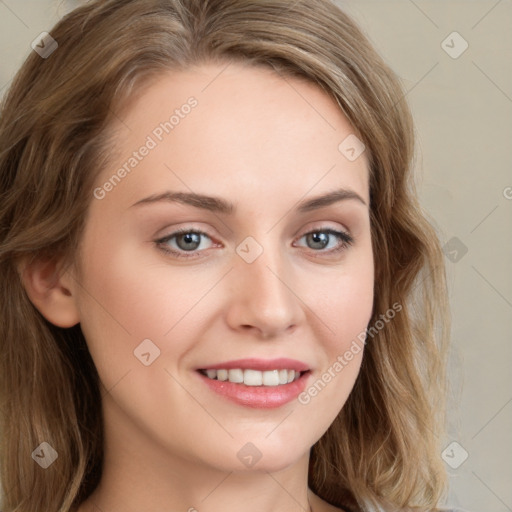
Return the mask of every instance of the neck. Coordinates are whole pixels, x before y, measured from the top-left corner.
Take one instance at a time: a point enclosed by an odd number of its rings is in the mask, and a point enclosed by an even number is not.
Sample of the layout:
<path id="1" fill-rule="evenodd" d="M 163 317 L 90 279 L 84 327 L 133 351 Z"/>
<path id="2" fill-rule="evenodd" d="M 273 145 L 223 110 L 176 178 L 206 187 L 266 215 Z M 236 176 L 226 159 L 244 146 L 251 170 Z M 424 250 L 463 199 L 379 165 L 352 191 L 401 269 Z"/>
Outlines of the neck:
<path id="1" fill-rule="evenodd" d="M 122 426 L 118 424 L 115 429 L 106 429 L 103 473 L 99 486 L 78 511 L 83 512 L 128 512 L 173 510 L 187 512 L 240 512 L 274 512 L 278 511 L 297 512 L 308 512 L 312 510 L 310 503 L 315 507 L 315 497 L 308 487 L 308 475 L 309 453 L 304 454 L 287 467 L 281 468 L 257 464 L 254 468 L 241 469 L 239 464 L 234 463 L 232 468 L 226 463 L 215 466 L 196 460 L 191 460 L 168 452 L 148 436 L 122 431 Z"/>
<path id="2" fill-rule="evenodd" d="M 147 512 L 155 512 L 165 510 L 177 510 L 191 512 L 212 512 L 220 510 L 224 512 L 272 512 L 284 510 L 288 512 L 307 512 L 312 511 L 310 504 L 310 491 L 307 487 L 307 480 L 297 477 L 297 471 L 295 467 L 273 472 L 255 472 L 245 473 L 216 471 L 189 465 L 181 465 L 180 471 L 150 472 L 147 466 L 138 469 L 127 467 L 125 460 L 117 471 L 106 467 L 101 484 L 88 501 L 92 507 L 82 511 L 137 512 L 143 510 Z"/>

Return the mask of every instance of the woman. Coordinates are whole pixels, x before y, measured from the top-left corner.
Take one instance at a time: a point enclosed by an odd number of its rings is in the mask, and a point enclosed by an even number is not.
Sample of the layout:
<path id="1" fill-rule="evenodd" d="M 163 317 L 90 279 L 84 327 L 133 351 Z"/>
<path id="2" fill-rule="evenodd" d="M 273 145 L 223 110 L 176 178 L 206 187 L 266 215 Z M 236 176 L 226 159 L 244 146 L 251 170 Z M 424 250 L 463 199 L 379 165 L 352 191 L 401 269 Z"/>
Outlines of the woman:
<path id="1" fill-rule="evenodd" d="M 1 305 L 1 453 L 4 511 L 232 511 L 437 510 L 445 489 L 446 477 L 441 456 L 445 347 L 449 330 L 443 260 L 437 235 L 419 208 L 411 172 L 414 143 L 411 118 L 400 84 L 353 22 L 330 1 L 241 0 L 93 0 L 64 17 L 25 62 L 5 99 L 0 123 L 1 223 L 1 286 L 6 296 Z"/>

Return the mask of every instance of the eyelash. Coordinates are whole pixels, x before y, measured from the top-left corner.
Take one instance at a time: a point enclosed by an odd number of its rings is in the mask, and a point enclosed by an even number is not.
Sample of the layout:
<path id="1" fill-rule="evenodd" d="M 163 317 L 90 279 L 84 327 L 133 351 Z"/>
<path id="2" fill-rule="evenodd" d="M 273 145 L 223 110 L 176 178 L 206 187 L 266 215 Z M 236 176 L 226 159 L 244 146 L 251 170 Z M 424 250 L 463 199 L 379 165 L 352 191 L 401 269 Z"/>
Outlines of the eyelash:
<path id="1" fill-rule="evenodd" d="M 189 255 L 184 254 L 185 251 L 178 251 L 173 249 L 169 249 L 167 242 L 176 237 L 185 234 L 190 234 L 192 233 L 206 236 L 211 239 L 211 237 L 205 232 L 198 229 L 180 229 L 166 236 L 155 241 L 156 246 L 165 253 L 170 254 L 178 258 L 186 259 L 191 258 L 197 258 L 195 251 L 189 251 Z M 354 241 L 353 237 L 344 231 L 338 231 L 331 228 L 320 228 L 308 232 L 302 235 L 299 240 L 308 235 L 322 233 L 336 236 L 341 240 L 341 244 L 336 248 L 325 251 L 324 250 L 312 251 L 331 255 L 347 249 L 353 245 Z"/>

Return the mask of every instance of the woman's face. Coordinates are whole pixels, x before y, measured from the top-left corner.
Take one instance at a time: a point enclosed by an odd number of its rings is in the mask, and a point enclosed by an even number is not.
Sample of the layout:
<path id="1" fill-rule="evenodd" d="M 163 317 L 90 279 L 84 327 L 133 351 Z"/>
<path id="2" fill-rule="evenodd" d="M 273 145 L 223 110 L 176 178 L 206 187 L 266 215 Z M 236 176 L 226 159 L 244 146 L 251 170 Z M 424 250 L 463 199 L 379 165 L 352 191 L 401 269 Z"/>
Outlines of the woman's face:
<path id="1" fill-rule="evenodd" d="M 115 164 L 100 172 L 81 244 L 80 270 L 74 290 L 81 325 L 102 383 L 107 443 L 117 443 L 225 470 L 255 467 L 272 471 L 287 466 L 303 456 L 324 433 L 343 406 L 355 382 L 362 358 L 361 335 L 371 318 L 374 279 L 369 216 L 368 163 L 351 126 L 336 104 L 316 86 L 260 68 L 232 64 L 228 66 L 206 65 L 186 71 L 169 73 L 142 90 L 116 123 Z"/>

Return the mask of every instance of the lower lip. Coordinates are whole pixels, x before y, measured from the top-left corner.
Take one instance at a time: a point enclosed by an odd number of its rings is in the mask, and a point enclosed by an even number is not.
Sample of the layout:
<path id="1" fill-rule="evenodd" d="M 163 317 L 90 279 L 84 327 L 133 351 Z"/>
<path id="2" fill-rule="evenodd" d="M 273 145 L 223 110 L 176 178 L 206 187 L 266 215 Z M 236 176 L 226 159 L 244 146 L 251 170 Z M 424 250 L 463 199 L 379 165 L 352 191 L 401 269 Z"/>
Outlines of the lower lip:
<path id="1" fill-rule="evenodd" d="M 255 408 L 267 409 L 276 408 L 286 404 L 295 399 L 305 388 L 310 372 L 308 371 L 303 374 L 295 381 L 286 384 L 275 386 L 249 386 L 242 384 L 216 380 L 208 378 L 199 372 L 196 372 L 210 389 L 220 395 L 240 405 Z"/>

